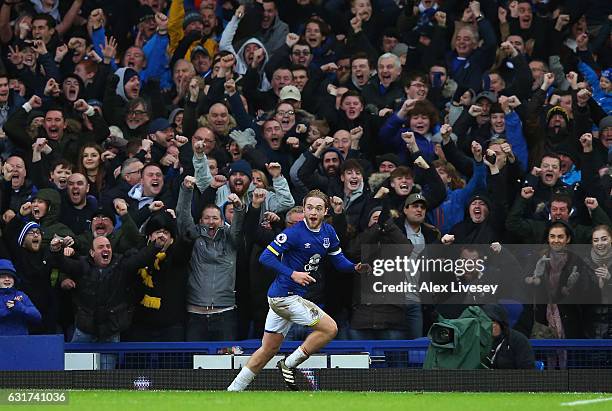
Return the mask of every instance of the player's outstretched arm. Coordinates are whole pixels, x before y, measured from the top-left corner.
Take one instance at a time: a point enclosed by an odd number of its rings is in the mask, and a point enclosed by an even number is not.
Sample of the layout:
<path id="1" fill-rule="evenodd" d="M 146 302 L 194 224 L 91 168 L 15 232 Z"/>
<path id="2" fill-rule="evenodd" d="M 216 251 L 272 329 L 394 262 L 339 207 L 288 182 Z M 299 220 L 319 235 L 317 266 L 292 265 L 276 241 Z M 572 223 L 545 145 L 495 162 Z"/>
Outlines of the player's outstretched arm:
<path id="1" fill-rule="evenodd" d="M 342 251 L 335 253 L 330 253 L 329 256 L 332 263 L 336 269 L 342 272 L 351 272 L 355 271 L 358 264 L 353 263 L 345 257 Z"/>

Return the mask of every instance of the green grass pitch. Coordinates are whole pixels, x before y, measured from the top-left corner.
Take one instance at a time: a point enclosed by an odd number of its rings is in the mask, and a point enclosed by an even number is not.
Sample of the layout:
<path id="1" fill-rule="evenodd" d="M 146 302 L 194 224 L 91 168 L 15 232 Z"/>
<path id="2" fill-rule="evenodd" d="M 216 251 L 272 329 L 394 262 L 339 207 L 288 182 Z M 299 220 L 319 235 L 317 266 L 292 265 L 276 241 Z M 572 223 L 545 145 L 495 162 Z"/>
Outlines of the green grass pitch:
<path id="1" fill-rule="evenodd" d="M 469 410 L 480 411 L 489 410 L 502 411 L 507 410 L 518 411 L 535 410 L 539 411 L 556 410 L 584 410 L 591 411 L 612 409 L 612 394 L 584 393 L 412 393 L 340 392 L 246 392 L 240 393 L 189 391 L 69 391 L 69 405 L 53 407 L 43 406 L 39 409 L 76 409 L 89 411 L 104 410 L 131 411 L 179 410 L 184 411 L 192 410 L 231 411 L 245 410 L 254 411 L 283 410 L 294 411 L 305 410 L 314 411 L 385 410 L 449 411 L 456 410 Z"/>

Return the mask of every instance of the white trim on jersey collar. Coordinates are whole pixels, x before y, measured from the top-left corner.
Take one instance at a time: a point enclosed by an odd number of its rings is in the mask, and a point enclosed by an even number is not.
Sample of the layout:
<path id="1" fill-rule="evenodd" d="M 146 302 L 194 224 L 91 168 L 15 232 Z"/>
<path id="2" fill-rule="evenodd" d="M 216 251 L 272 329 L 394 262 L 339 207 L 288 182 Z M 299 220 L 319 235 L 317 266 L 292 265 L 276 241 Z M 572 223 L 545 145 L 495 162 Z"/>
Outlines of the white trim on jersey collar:
<path id="1" fill-rule="evenodd" d="M 323 227 L 323 221 L 321 224 L 318 229 L 314 230 L 310 228 L 307 222 L 306 218 L 304 218 L 303 221 L 307 229 L 312 232 L 320 232 L 322 225 Z"/>

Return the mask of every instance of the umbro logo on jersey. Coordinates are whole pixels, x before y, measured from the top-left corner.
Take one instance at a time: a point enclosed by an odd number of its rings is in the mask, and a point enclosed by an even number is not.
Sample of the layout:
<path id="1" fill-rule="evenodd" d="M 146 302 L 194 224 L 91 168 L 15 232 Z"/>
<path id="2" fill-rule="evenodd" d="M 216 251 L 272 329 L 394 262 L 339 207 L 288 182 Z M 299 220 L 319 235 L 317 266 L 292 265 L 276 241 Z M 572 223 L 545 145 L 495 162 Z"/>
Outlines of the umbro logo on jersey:
<path id="1" fill-rule="evenodd" d="M 309 243 L 305 243 L 304 246 L 307 250 L 308 249 L 311 247 L 311 244 Z"/>

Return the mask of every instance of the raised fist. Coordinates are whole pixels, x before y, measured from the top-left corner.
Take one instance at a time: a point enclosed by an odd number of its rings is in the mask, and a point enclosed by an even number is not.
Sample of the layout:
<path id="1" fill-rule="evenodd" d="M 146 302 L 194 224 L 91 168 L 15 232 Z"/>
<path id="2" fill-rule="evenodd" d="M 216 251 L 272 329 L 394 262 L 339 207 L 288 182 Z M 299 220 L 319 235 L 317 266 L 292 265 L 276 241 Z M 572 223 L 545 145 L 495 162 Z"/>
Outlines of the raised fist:
<path id="1" fill-rule="evenodd" d="M 156 200 L 157 201 L 153 201 L 149 206 L 149 210 L 152 212 L 155 212 L 160 210 L 164 208 L 164 204 L 162 201 Z"/>
<path id="2" fill-rule="evenodd" d="M 528 187 L 523 187 L 521 190 L 521 197 L 524 199 L 528 200 L 528 199 L 532 198 L 535 193 L 535 190 L 532 188 L 534 187 L 526 186 Z"/>
<path id="3" fill-rule="evenodd" d="M 286 43 L 289 48 L 291 48 L 300 41 L 300 36 L 297 34 L 293 33 L 288 33 L 286 37 Z"/>
<path id="4" fill-rule="evenodd" d="M 592 211 L 598 207 L 598 202 L 596 198 L 592 197 L 588 197 L 586 198 L 585 199 L 585 205 L 589 211 Z"/>
<path id="5" fill-rule="evenodd" d="M 474 141 L 473 141 L 471 145 L 471 151 L 475 160 L 480 163 L 483 159 L 482 147 L 478 142 Z"/>
<path id="6" fill-rule="evenodd" d="M 281 174 L 281 167 L 280 163 L 274 162 L 270 162 L 272 163 L 266 163 L 266 168 L 268 172 L 272 178 L 276 178 L 280 176 Z"/>
<path id="7" fill-rule="evenodd" d="M 212 188 L 217 189 L 227 183 L 227 179 L 224 175 L 218 174 L 213 177 L 213 181 L 211 183 L 211 187 L 214 187 Z"/>
<path id="8" fill-rule="evenodd" d="M 33 109 L 40 108 L 42 105 L 42 101 L 40 97 L 36 95 L 33 95 L 28 102 Z"/>
<path id="9" fill-rule="evenodd" d="M 343 201 L 342 199 L 336 196 L 332 196 L 330 200 L 331 205 L 333 210 L 335 214 L 341 214 L 343 211 L 344 206 Z"/>
<path id="10" fill-rule="evenodd" d="M 186 176 L 183 181 L 183 186 L 187 189 L 191 190 L 193 189 L 196 182 L 196 181 L 195 177 L 191 176 Z"/>
<path id="11" fill-rule="evenodd" d="M 440 129 L 440 133 L 444 141 L 450 139 L 452 131 L 452 127 L 448 124 L 443 124 Z"/>
<path id="12" fill-rule="evenodd" d="M 89 107 L 88 103 L 83 99 L 79 99 L 74 102 L 73 106 L 76 111 L 83 113 L 87 111 Z"/>
<path id="13" fill-rule="evenodd" d="M 232 203 L 235 208 L 241 208 L 242 204 L 242 202 L 238 196 L 234 193 L 230 193 L 228 196 L 228 202 Z"/>
<path id="14" fill-rule="evenodd" d="M 259 208 L 262 203 L 264 202 L 266 197 L 268 193 L 268 191 L 262 188 L 257 188 L 253 191 L 252 204 L 255 208 Z"/>
<path id="15" fill-rule="evenodd" d="M 475 117 L 482 114 L 483 112 L 483 108 L 477 105 L 471 105 L 468 111 L 468 112 L 471 116 Z"/>
<path id="16" fill-rule="evenodd" d="M 592 152 L 593 147 L 592 144 L 592 138 L 593 138 L 591 133 L 584 133 L 580 138 L 580 142 L 583 148 L 583 152 L 587 153 Z"/>
<path id="17" fill-rule="evenodd" d="M 127 214 L 128 210 L 128 206 L 126 201 L 124 199 L 120 198 L 115 198 L 113 201 L 113 205 L 115 209 L 115 211 L 119 216 L 123 216 Z"/>

